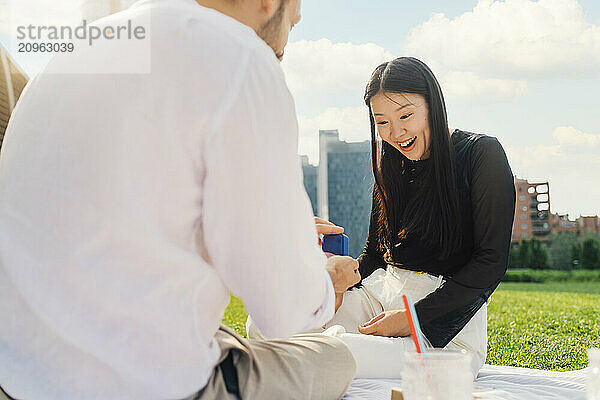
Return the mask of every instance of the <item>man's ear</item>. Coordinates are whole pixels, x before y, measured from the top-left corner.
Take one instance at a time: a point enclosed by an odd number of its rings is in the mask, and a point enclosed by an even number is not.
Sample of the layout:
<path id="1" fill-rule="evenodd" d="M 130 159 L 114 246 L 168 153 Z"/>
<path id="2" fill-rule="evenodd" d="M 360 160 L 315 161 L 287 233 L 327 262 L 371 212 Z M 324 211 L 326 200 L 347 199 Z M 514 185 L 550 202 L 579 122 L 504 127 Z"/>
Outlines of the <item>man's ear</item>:
<path id="1" fill-rule="evenodd" d="M 271 18 L 274 14 L 278 7 L 281 0 L 260 0 L 261 13 L 263 13 L 263 15 L 266 15 L 267 19 Z"/>

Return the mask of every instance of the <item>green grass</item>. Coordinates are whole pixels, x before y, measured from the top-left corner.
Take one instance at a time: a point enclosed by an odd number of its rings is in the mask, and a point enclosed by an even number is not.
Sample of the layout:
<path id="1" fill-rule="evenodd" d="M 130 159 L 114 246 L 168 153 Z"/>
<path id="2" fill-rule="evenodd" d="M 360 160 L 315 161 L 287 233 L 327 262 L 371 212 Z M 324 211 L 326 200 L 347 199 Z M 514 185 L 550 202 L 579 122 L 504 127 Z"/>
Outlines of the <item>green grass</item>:
<path id="1" fill-rule="evenodd" d="M 499 290 L 523 291 L 530 292 L 580 293 L 585 294 L 600 294 L 600 282 L 576 282 L 566 281 L 564 282 L 527 283 L 521 282 L 505 282 L 501 283 Z"/>
<path id="2" fill-rule="evenodd" d="M 600 347 L 600 282 L 558 282 L 536 283 L 504 282 L 494 294 L 488 309 L 488 357 L 486 362 L 490 364 L 516 366 L 561 371 L 577 369 L 587 366 L 586 349 L 590 347 Z M 245 328 L 246 312 L 241 301 L 233 296 L 222 321 L 245 337 Z"/>
<path id="3" fill-rule="evenodd" d="M 503 280 L 505 282 L 535 282 L 539 283 L 550 282 L 563 282 L 567 281 L 576 282 L 593 282 L 600 283 L 600 270 L 553 270 L 513 269 L 509 269 L 506 274 Z"/>
<path id="4" fill-rule="evenodd" d="M 590 347 L 600 347 L 600 283 L 550 282 L 545 284 L 533 283 L 502 283 L 500 287 L 494 294 L 488 310 L 488 355 L 487 364 L 506 365 L 562 371 L 583 368 L 587 365 L 586 349 Z"/>
<path id="5" fill-rule="evenodd" d="M 245 308 L 241 300 L 235 297 L 236 296 L 231 296 L 230 302 L 225 312 L 222 322 L 233 329 L 239 334 L 246 337 L 246 331 L 245 326 L 247 315 Z"/>

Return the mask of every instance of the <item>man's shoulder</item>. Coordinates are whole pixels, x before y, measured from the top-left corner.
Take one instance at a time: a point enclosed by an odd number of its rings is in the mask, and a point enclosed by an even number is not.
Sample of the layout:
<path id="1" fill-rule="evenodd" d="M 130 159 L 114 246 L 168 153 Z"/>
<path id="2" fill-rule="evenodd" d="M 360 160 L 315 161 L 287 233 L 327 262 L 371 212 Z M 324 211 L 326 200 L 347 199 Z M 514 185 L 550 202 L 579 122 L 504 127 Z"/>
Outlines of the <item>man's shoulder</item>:
<path id="1" fill-rule="evenodd" d="M 225 44 L 229 43 L 234 46 L 238 46 L 242 48 L 251 50 L 255 49 L 268 47 L 264 41 L 260 38 L 252 28 L 240 22 L 233 18 L 213 9 L 201 6 L 192 0 L 175 0 L 176 3 L 182 3 L 180 10 L 183 11 L 181 17 L 181 25 L 180 29 L 186 30 L 185 34 L 190 35 L 191 38 L 215 41 Z"/>
<path id="2" fill-rule="evenodd" d="M 257 34 L 252 28 L 222 13 L 210 8 L 201 6 L 193 0 L 145 0 L 133 6 L 150 8 L 152 19 L 152 52 L 160 56 L 153 57 L 154 70 L 164 72 L 183 82 L 189 88 L 188 93 L 195 97 L 197 93 L 208 93 L 215 98 L 219 96 L 227 97 L 238 90 L 242 81 L 252 74 L 259 74 L 268 77 L 263 81 L 273 81 L 278 75 L 282 75 L 280 64 L 272 50 Z"/>

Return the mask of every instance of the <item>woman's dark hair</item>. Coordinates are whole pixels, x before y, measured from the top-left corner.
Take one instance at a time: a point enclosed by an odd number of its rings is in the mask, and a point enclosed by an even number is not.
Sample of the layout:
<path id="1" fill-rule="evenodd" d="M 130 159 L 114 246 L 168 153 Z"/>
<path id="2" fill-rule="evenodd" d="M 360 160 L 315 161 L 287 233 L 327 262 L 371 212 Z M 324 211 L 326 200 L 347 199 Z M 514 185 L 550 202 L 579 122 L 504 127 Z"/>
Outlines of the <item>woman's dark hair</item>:
<path id="1" fill-rule="evenodd" d="M 385 247 L 390 248 L 396 243 L 395 236 L 406 234 L 439 251 L 439 259 L 446 259 L 461 246 L 462 240 L 461 220 L 455 171 L 454 152 L 449 133 L 445 103 L 440 86 L 432 72 L 422 61 L 411 57 L 402 57 L 378 66 L 373 73 L 367 85 L 364 99 L 369 110 L 372 147 L 371 151 L 372 165 L 375 181 L 373 192 L 374 199 L 372 212 L 377 221 L 379 244 L 383 251 Z M 422 95 L 426 101 L 429 113 L 430 145 L 429 165 L 420 172 L 426 175 L 419 177 L 423 184 L 418 186 L 410 201 L 407 201 L 407 181 L 406 168 L 413 163 L 398 150 L 384 141 L 378 141 L 375 122 L 370 103 L 371 98 L 379 92 L 384 93 L 413 93 Z"/>

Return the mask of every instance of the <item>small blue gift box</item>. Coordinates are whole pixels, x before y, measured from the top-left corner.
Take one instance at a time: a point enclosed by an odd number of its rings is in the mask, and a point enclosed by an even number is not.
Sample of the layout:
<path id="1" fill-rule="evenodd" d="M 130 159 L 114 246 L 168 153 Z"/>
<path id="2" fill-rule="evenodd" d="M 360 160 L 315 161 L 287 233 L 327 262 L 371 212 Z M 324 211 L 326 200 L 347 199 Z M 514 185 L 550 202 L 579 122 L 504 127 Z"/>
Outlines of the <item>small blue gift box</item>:
<path id="1" fill-rule="evenodd" d="M 322 241 L 322 247 L 323 251 L 337 255 L 344 256 L 349 256 L 349 238 L 344 234 L 334 234 L 332 235 L 324 235 Z"/>

